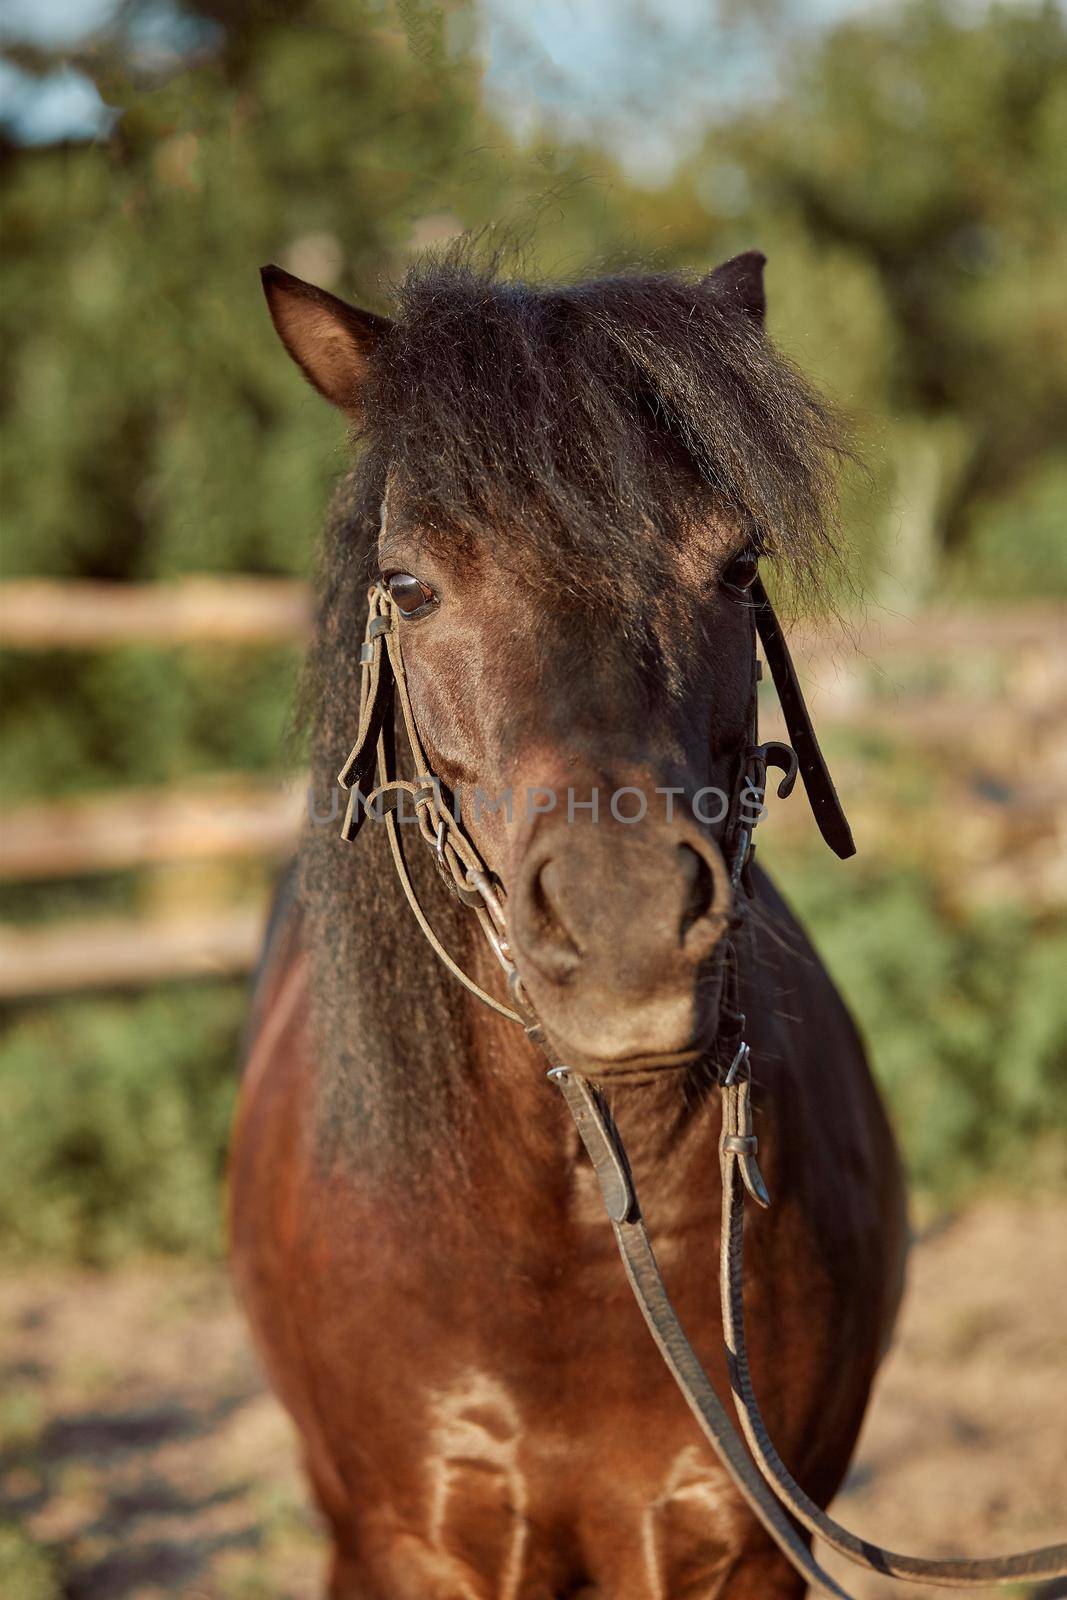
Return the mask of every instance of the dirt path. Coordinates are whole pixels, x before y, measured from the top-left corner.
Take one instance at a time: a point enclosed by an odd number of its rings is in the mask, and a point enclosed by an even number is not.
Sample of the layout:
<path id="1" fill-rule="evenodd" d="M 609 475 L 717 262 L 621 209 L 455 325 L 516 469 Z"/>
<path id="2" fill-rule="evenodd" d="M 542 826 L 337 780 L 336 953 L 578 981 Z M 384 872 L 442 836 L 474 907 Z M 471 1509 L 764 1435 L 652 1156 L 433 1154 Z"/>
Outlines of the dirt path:
<path id="1" fill-rule="evenodd" d="M 896 1342 L 883 1370 L 850 1478 L 834 1509 L 839 1521 L 890 1548 L 929 1555 L 988 1554 L 1067 1539 L 1067 1205 L 1028 1209 L 988 1205 L 974 1210 L 930 1238 L 912 1252 L 908 1294 Z M 861 1600 L 876 1600 L 908 1592 L 899 1584 L 861 1574 L 846 1562 L 826 1562 Z M 912 1588 L 908 1600 L 945 1595 L 949 1590 Z M 1067 1595 L 1067 1584 L 1045 1592 Z"/>
<path id="2" fill-rule="evenodd" d="M 8 1524 L 0 1533 L 0 1593 L 8 1600 L 152 1600 L 310 1600 L 320 1594 L 324 1544 L 305 1499 L 291 1431 L 263 1386 L 221 1272 L 152 1266 L 97 1276 L 39 1271 L 0 1279 L 4 1383 L 0 1414 L 0 1494 Z M 970 1212 L 917 1247 L 901 1334 L 888 1362 L 849 1485 L 834 1508 L 856 1531 L 904 1548 L 933 1553 L 992 1551 L 1067 1535 L 1067 1203 L 1030 1210 L 990 1202 Z M 858 1600 L 904 1593 L 883 1579 L 848 1576 Z"/>

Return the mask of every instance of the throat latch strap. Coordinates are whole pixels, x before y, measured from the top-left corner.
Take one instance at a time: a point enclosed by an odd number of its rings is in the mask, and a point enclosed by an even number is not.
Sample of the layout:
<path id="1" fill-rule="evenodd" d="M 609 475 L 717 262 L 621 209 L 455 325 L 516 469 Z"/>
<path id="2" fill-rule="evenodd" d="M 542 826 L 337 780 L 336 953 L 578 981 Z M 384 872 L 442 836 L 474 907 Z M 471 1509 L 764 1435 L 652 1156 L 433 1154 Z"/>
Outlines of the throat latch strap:
<path id="1" fill-rule="evenodd" d="M 847 859 L 856 853 L 853 836 L 831 776 L 820 749 L 785 638 L 761 579 L 757 577 L 750 591 L 755 612 L 756 627 L 766 655 L 805 788 L 815 819 L 825 841 L 840 858 Z"/>

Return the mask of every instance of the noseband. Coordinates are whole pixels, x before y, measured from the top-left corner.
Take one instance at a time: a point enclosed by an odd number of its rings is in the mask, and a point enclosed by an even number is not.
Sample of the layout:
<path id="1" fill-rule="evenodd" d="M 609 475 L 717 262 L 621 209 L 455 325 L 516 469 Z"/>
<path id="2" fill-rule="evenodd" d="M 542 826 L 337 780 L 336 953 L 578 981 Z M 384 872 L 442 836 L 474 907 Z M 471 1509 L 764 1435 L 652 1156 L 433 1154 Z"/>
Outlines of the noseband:
<path id="1" fill-rule="evenodd" d="M 857 1565 L 902 1580 L 962 1588 L 1067 1577 L 1067 1543 L 998 1558 L 925 1560 L 895 1553 L 859 1538 L 829 1517 L 795 1482 L 769 1438 L 753 1392 L 745 1339 L 743 1293 L 744 1191 L 763 1208 L 771 1204 L 758 1164 L 750 1101 L 751 1078 L 744 1017 L 738 1007 L 737 915 L 719 947 L 723 968 L 723 994 L 716 1047 L 722 1116 L 719 1152 L 722 1186 L 720 1293 L 725 1347 L 734 1405 L 749 1453 L 704 1372 L 672 1308 L 647 1235 L 626 1151 L 600 1088 L 564 1064 L 553 1061 L 547 1075 L 562 1093 L 596 1173 L 632 1290 L 657 1347 L 702 1431 L 745 1501 L 787 1558 L 817 1592 L 849 1600 L 848 1593 L 821 1567 L 791 1519 Z M 380 584 L 369 589 L 369 615 L 362 649 L 358 738 L 338 777 L 349 796 L 341 837 L 354 842 L 368 814 L 385 818 L 391 853 L 403 891 L 426 938 L 453 975 L 482 1002 L 515 1023 L 548 1052 L 548 1046 L 510 954 L 503 891 L 443 795 L 441 782 L 429 766 L 413 715 L 403 659 L 398 609 Z M 777 794 L 788 797 L 799 773 L 823 839 L 842 860 L 856 853 L 852 834 L 818 744 L 784 635 L 759 577 L 752 587 L 749 737 L 737 756 L 733 791 L 722 842 L 733 892 L 751 894 L 752 830 L 762 814 L 769 768 L 782 770 Z M 472 910 L 505 975 L 511 1006 L 496 999 L 466 974 L 439 940 L 415 893 L 395 815 L 405 793 L 447 888 Z M 759 744 L 757 719 L 758 643 L 762 643 L 791 741 Z M 414 781 L 397 777 L 394 711 L 398 700 L 414 767 Z"/>

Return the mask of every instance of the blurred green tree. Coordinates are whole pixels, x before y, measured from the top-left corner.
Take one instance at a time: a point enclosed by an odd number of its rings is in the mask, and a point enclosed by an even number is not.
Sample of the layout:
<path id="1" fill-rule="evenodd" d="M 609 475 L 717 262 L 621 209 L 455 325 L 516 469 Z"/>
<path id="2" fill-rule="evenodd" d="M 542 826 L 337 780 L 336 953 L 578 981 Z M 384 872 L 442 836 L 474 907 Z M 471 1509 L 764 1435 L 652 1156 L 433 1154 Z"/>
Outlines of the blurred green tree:
<path id="1" fill-rule="evenodd" d="M 8 570 L 115 578 L 157 577 L 184 570 L 301 571 L 340 435 L 317 405 L 294 403 L 291 380 L 271 348 L 255 276 L 257 263 L 276 254 L 329 284 L 348 277 L 370 285 L 422 207 L 434 169 L 470 137 L 472 89 L 464 69 L 416 56 L 359 1 L 342 6 L 223 6 L 201 45 L 161 68 L 141 58 L 134 9 L 85 58 L 106 100 L 122 112 L 109 142 L 19 153 L 7 162 L 2 218 L 6 244 L 4 310 L 8 348 Z"/>
<path id="2" fill-rule="evenodd" d="M 747 215 L 791 219 L 811 252 L 854 261 L 881 294 L 890 334 L 883 393 L 862 395 L 862 403 L 895 416 L 905 508 L 937 547 L 926 558 L 927 578 L 936 573 L 938 552 L 963 552 L 979 514 L 1021 489 L 1040 499 L 1035 482 L 1062 473 L 1067 425 L 1067 303 L 1062 292 L 1067 235 L 1067 19 L 1057 4 L 996 6 L 974 14 L 939 0 L 871 12 L 835 28 L 786 73 L 780 95 L 737 119 L 724 143 L 745 180 Z"/>
<path id="3" fill-rule="evenodd" d="M 143 4 L 130 6 L 76 58 L 120 114 L 109 141 L 32 150 L 6 146 L 0 220 L 5 240 L 3 322 L 8 358 L 3 397 L 7 443 L 7 572 L 122 578 L 164 577 L 185 570 L 304 571 L 329 480 L 342 468 L 341 429 L 278 357 L 255 277 L 259 263 L 277 257 L 301 275 L 375 303 L 383 281 L 410 249 L 500 217 L 521 237 L 539 220 L 546 251 L 593 247 L 604 199 L 584 196 L 582 155 L 533 150 L 522 159 L 482 112 L 471 13 L 405 0 L 390 9 L 362 0 L 310 0 L 286 6 L 243 0 L 195 0 L 170 22 L 182 47 L 162 56 L 142 44 Z M 23 50 L 19 61 L 44 71 L 52 57 Z M 558 205 L 569 190 L 565 226 Z"/>

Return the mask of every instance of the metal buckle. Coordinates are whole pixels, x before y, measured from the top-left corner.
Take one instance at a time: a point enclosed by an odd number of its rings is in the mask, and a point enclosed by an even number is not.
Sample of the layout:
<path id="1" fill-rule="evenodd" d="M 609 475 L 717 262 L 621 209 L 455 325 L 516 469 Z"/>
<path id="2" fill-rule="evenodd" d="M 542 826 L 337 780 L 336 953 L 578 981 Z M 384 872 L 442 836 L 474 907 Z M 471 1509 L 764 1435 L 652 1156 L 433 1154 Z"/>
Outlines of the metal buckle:
<path id="1" fill-rule="evenodd" d="M 723 1087 L 730 1087 L 737 1080 L 739 1072 L 744 1068 L 744 1076 L 748 1073 L 748 1065 L 750 1054 L 750 1047 L 743 1039 L 739 1045 L 732 1063 L 723 1081 Z"/>
<path id="2" fill-rule="evenodd" d="M 746 775 L 742 792 L 738 802 L 750 804 L 754 801 L 758 809 L 756 818 L 751 825 L 753 829 L 765 814 L 766 787 L 765 778 L 754 778 L 750 775 Z"/>
<path id="3" fill-rule="evenodd" d="M 793 746 L 783 741 L 773 740 L 752 748 L 750 755 L 761 762 L 765 773 L 767 768 L 777 767 L 783 774 L 776 791 L 779 798 L 787 798 L 793 790 L 799 770 L 799 759 Z"/>

